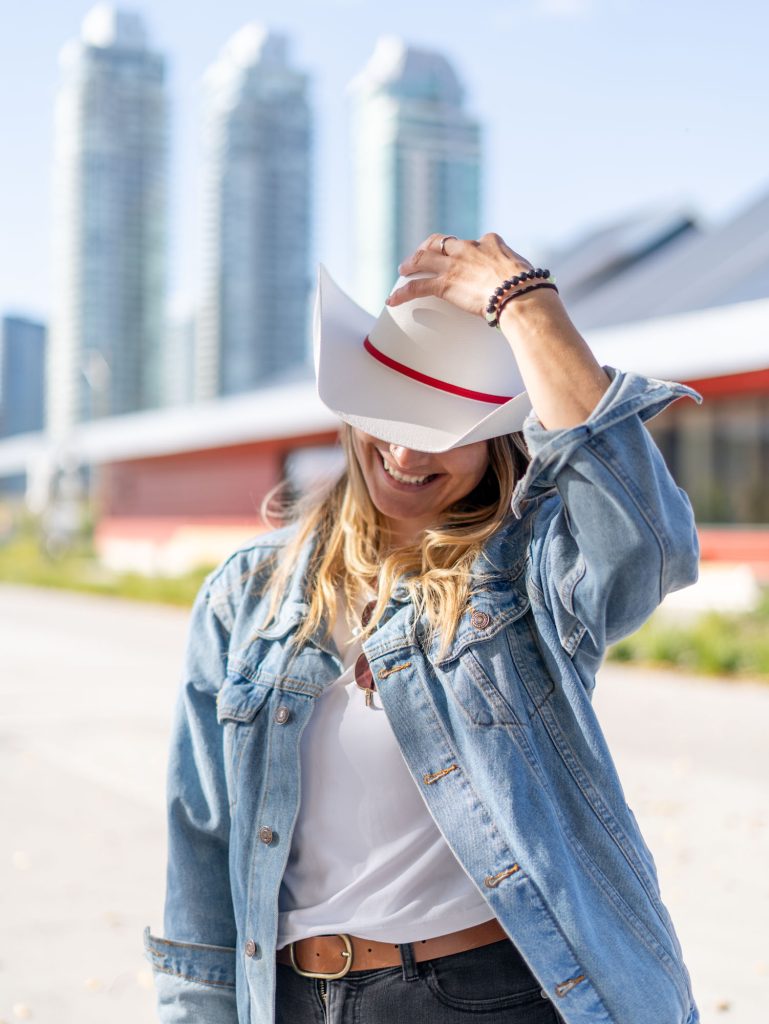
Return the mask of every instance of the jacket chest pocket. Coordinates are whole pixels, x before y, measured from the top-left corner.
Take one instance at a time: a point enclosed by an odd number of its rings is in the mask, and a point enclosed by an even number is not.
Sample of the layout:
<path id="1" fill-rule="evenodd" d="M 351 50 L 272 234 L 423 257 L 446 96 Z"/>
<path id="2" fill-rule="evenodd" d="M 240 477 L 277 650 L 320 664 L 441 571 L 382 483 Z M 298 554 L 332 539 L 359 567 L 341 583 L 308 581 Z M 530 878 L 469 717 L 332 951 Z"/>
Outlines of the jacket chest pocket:
<path id="1" fill-rule="evenodd" d="M 260 714 L 272 690 L 271 686 L 229 674 L 217 697 L 217 719 L 223 730 L 223 745 L 224 767 L 231 809 L 236 801 L 242 765 L 245 758 L 255 758 L 260 736 L 264 728 Z"/>
<path id="2" fill-rule="evenodd" d="M 450 689 L 465 715 L 475 724 L 481 726 L 515 726 L 526 727 L 553 693 L 555 685 L 542 660 L 534 632 L 530 613 L 526 613 L 509 624 L 494 636 L 468 645 L 460 652 L 458 657 L 446 670 Z"/>

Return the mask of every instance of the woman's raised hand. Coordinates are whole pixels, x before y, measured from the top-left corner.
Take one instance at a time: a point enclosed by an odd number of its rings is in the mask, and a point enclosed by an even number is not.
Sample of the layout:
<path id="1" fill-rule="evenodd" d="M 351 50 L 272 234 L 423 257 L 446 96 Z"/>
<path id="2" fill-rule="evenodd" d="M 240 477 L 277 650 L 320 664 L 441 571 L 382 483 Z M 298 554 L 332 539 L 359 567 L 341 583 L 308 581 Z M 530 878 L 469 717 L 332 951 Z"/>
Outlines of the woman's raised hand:
<path id="1" fill-rule="evenodd" d="M 525 258 L 510 248 L 498 234 L 488 233 L 479 240 L 462 240 L 452 236 L 433 234 L 397 268 L 403 276 L 424 272 L 435 275 L 410 281 L 404 286 L 393 292 L 387 301 L 388 305 L 394 306 L 418 297 L 438 296 L 471 313 L 483 316 L 490 296 L 503 281 L 533 267 Z"/>

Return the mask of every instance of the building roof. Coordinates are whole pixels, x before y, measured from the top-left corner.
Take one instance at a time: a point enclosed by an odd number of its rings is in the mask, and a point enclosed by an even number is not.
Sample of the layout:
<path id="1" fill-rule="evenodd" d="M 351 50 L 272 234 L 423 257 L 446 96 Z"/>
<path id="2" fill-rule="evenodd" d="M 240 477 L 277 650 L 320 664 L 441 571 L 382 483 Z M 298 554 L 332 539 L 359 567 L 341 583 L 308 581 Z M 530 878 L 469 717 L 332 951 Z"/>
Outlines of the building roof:
<path id="1" fill-rule="evenodd" d="M 569 309 L 580 299 L 606 286 L 608 282 L 619 275 L 631 273 L 634 267 L 661 249 L 685 238 L 687 242 L 702 232 L 692 212 L 687 208 L 676 206 L 640 210 L 584 234 L 567 246 L 549 251 L 544 259 L 556 274 L 559 290 Z"/>
<path id="2" fill-rule="evenodd" d="M 44 434 L 18 435 L 0 443 L 0 476 L 22 471 L 30 459 L 48 456 L 58 461 L 95 464 L 173 454 L 334 431 L 340 421 L 319 401 L 313 381 L 301 381 L 186 406 L 114 416 L 77 425 L 66 438 L 55 442 Z"/>
<path id="3" fill-rule="evenodd" d="M 82 24 L 81 35 L 82 41 L 88 45 L 100 48 L 143 50 L 147 48 L 147 34 L 143 19 L 139 13 L 119 8 L 108 3 L 100 3 L 93 7 L 86 15 Z"/>
<path id="4" fill-rule="evenodd" d="M 284 34 L 272 32 L 260 23 L 250 22 L 243 26 L 230 37 L 220 51 L 215 61 L 207 71 L 207 77 L 218 75 L 225 78 L 237 75 L 244 71 L 257 68 L 282 69 L 286 67 L 288 51 L 288 38 Z"/>
<path id="5" fill-rule="evenodd" d="M 651 319 L 613 327 L 586 331 L 585 336 L 600 362 L 625 370 L 633 370 L 656 378 L 691 381 L 732 375 L 769 368 L 769 298 L 757 301 Z"/>
<path id="6" fill-rule="evenodd" d="M 570 314 L 580 330 L 651 319 L 690 311 L 769 298 L 769 191 L 750 204 L 731 220 L 701 233 L 687 232 L 624 273 L 595 288 L 585 296 L 569 303 Z M 553 271 L 558 277 L 558 266 Z"/>
<path id="7" fill-rule="evenodd" d="M 225 44 L 214 61 L 205 71 L 203 81 L 210 98 L 215 96 L 219 108 L 228 116 L 244 97 L 264 96 L 274 101 L 287 93 L 303 94 L 307 84 L 307 76 L 289 66 L 289 40 L 285 34 L 273 32 L 255 21 L 242 26 Z"/>
<path id="8" fill-rule="evenodd" d="M 352 90 L 377 92 L 384 91 L 400 98 L 422 100 L 460 106 L 463 99 L 463 88 L 452 65 L 442 53 L 420 49 L 410 46 L 400 37 L 386 34 L 378 39 L 373 53 L 362 72 L 349 84 Z"/>

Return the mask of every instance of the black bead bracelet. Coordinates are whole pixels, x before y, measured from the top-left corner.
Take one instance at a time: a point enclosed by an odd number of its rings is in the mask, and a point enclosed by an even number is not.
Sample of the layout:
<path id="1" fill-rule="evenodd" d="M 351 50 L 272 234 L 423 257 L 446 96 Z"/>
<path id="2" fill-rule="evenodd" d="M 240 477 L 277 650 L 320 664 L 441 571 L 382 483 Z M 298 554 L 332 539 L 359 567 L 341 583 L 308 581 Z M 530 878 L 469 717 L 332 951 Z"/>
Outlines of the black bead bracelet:
<path id="1" fill-rule="evenodd" d="M 538 268 L 532 270 L 523 272 L 506 280 L 492 293 L 487 308 L 487 312 L 493 312 L 496 307 L 500 296 L 510 289 L 528 280 L 541 279 L 546 279 L 550 277 L 550 270 Z"/>
<path id="2" fill-rule="evenodd" d="M 514 276 L 506 280 L 492 293 L 486 308 L 486 320 L 490 327 L 498 327 L 499 316 L 504 305 L 511 299 L 541 287 L 546 287 L 558 290 L 548 269 L 536 268 Z M 513 292 L 520 285 L 529 281 L 539 282 Z"/>

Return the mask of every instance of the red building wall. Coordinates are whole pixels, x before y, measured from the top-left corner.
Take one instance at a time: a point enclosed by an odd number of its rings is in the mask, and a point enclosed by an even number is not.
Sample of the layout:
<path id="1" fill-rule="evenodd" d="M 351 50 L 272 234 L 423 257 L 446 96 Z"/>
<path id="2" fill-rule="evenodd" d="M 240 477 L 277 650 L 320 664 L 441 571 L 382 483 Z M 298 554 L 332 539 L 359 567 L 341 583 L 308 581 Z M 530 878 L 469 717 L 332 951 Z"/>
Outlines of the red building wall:
<path id="1" fill-rule="evenodd" d="M 261 442 L 113 463 L 101 468 L 98 490 L 101 517 L 185 517 L 189 519 L 258 519 L 261 500 L 282 478 L 285 456 L 293 449 L 310 445 L 333 443 L 336 435 L 332 433 Z"/>
<path id="2" fill-rule="evenodd" d="M 219 544 L 223 555 L 238 541 L 264 529 L 259 510 L 263 498 L 282 478 L 286 456 L 294 449 L 333 444 L 337 437 L 336 431 L 113 463 L 99 469 L 96 544 L 105 553 L 109 545 L 140 548 L 142 543 L 153 545 L 161 553 L 194 533 L 200 540 L 208 560 Z M 737 525 L 700 527 L 703 561 L 748 562 L 763 579 L 769 579 L 769 523 L 755 522 L 748 528 Z M 700 392 L 710 406 L 744 397 L 769 395 L 769 369 L 688 382 Z M 677 416 L 677 403 L 651 424 L 653 434 Z"/>

